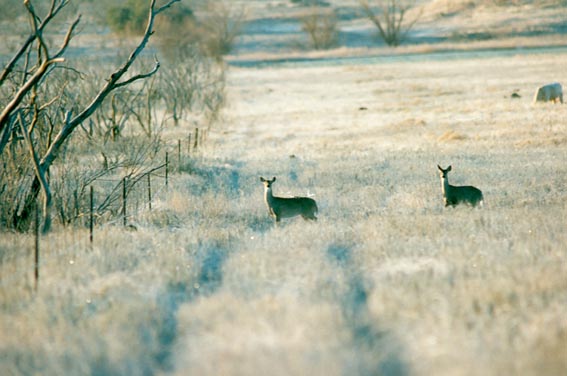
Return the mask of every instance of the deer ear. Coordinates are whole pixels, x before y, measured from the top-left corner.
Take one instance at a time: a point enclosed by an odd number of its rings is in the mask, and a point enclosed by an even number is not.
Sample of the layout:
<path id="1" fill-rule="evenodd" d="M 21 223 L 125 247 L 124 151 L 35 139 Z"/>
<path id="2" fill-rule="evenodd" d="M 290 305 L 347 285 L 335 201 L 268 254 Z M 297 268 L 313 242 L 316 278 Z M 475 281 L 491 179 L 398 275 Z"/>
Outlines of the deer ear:
<path id="1" fill-rule="evenodd" d="M 260 177 L 260 181 L 263 182 L 267 181 L 262 177 Z"/>
<path id="2" fill-rule="evenodd" d="M 276 181 L 276 177 L 273 177 L 271 181 L 272 183 Z"/>
<path id="3" fill-rule="evenodd" d="M 451 171 L 452 170 L 452 166 L 450 164 L 449 167 L 448 166 L 447 171 Z"/>
<path id="4" fill-rule="evenodd" d="M 444 171 L 443 170 L 438 164 L 437 166 L 440 171 Z"/>

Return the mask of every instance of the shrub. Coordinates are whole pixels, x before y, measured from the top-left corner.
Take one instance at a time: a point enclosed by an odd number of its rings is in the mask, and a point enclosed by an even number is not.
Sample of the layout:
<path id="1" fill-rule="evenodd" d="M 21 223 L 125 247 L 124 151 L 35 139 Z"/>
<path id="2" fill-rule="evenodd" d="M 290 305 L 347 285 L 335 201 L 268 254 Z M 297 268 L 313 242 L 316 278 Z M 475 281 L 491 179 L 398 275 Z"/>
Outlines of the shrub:
<path id="1" fill-rule="evenodd" d="M 201 40 L 201 46 L 204 52 L 213 57 L 218 58 L 231 52 L 233 48 L 235 39 L 240 33 L 243 27 L 245 20 L 245 12 L 243 8 L 234 6 L 227 2 L 219 2 L 209 1 L 203 16 L 199 21 L 200 32 L 203 37 Z"/>
<path id="2" fill-rule="evenodd" d="M 398 46 L 405 40 L 409 32 L 421 15 L 420 11 L 413 19 L 407 20 L 408 13 L 414 6 L 417 0 L 376 0 L 376 7 L 372 7 L 367 0 L 359 0 L 360 5 L 367 18 L 378 28 L 379 36 L 388 46 Z"/>
<path id="3" fill-rule="evenodd" d="M 313 48 L 318 49 L 327 49 L 337 46 L 338 42 L 337 17 L 334 10 L 329 11 L 322 8 L 318 7 L 312 13 L 302 17 L 301 21 L 302 29 L 308 36 Z"/>
<path id="4" fill-rule="evenodd" d="M 127 0 L 125 3 L 112 6 L 107 10 L 107 15 L 106 20 L 112 31 L 119 33 L 128 33 L 139 34 L 143 33 L 147 19 L 148 13 L 147 3 L 135 0 Z"/>

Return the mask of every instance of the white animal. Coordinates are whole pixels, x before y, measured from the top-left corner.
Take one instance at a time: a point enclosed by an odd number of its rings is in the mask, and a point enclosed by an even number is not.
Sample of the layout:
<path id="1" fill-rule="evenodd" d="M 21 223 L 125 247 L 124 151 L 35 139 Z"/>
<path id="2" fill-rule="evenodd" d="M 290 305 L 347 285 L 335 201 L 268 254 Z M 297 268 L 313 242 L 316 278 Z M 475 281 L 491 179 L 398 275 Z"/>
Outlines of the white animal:
<path id="1" fill-rule="evenodd" d="M 273 196 L 271 184 L 277 179 L 274 177 L 270 180 L 259 177 L 265 188 L 264 197 L 269 213 L 274 218 L 276 222 L 280 222 L 281 218 L 288 218 L 300 215 L 307 220 L 317 220 L 315 214 L 319 211 L 315 200 L 307 197 L 296 197 L 286 198 Z"/>
<path id="2" fill-rule="evenodd" d="M 535 93 L 533 102 L 550 102 L 548 101 L 556 102 L 558 99 L 560 103 L 563 103 L 563 96 L 562 85 L 556 81 L 555 83 L 551 83 L 537 88 Z"/>

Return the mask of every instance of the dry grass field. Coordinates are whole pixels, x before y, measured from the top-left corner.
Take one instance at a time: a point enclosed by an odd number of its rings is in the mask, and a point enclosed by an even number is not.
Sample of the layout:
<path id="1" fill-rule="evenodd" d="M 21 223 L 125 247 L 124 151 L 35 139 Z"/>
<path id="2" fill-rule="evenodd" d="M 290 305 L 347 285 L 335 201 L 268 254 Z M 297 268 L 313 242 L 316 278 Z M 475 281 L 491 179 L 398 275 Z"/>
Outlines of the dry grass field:
<path id="1" fill-rule="evenodd" d="M 565 375 L 567 366 L 567 105 L 531 103 L 536 86 L 557 80 L 567 86 L 567 51 L 559 51 L 445 58 L 431 55 L 393 61 L 362 60 L 269 65 L 228 69 L 228 105 L 221 128 L 213 129 L 204 148 L 187 163 L 191 167 L 172 175 L 169 190 L 159 190 L 152 211 L 141 208 L 132 218 L 136 232 L 109 223 L 97 226 L 92 247 L 86 230 L 57 228 L 41 239 L 41 273 L 37 293 L 33 288 L 33 235 L 2 233 L 0 239 L 0 374 L 5 375 L 408 375 Z M 267 215 L 260 178 L 276 176 L 274 194 L 309 196 L 318 201 L 318 222 L 286 218 L 277 227 Z M 448 178 L 453 185 L 474 185 L 484 192 L 485 206 L 444 208 L 437 165 L 454 167 Z M 167 129 L 169 139 L 176 140 L 186 129 Z"/>

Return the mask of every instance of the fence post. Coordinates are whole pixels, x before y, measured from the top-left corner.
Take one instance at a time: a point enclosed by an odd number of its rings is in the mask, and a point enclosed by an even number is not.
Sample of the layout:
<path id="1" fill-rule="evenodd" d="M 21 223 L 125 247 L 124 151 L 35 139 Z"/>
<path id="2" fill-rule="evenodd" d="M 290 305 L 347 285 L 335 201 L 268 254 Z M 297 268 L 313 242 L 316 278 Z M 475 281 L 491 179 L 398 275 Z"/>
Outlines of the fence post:
<path id="1" fill-rule="evenodd" d="M 194 141 L 193 150 L 196 150 L 198 148 L 199 132 L 199 128 L 195 128 L 195 132 Z"/>
<path id="2" fill-rule="evenodd" d="M 168 181 L 169 163 L 168 152 L 166 152 L 165 157 L 165 183 L 166 189 L 168 186 Z"/>
<path id="3" fill-rule="evenodd" d="M 152 200 L 151 181 L 151 173 L 148 173 L 147 178 L 147 183 L 148 199 L 148 203 L 149 209 L 151 212 L 152 208 Z"/>
<path id="4" fill-rule="evenodd" d="M 39 206 L 36 201 L 35 214 L 35 224 L 34 229 L 35 233 L 34 268 L 34 290 L 37 291 L 39 282 L 39 258 L 40 236 L 40 225 Z"/>
<path id="5" fill-rule="evenodd" d="M 125 176 L 123 179 L 123 187 L 122 196 L 123 206 L 122 210 L 123 218 L 123 225 L 126 226 L 127 224 L 127 212 L 126 208 L 127 202 L 127 191 L 126 187 L 127 179 Z"/>
<path id="6" fill-rule="evenodd" d="M 178 139 L 178 171 L 180 171 L 181 167 L 181 139 Z"/>
<path id="7" fill-rule="evenodd" d="M 187 152 L 189 155 L 191 152 L 191 133 L 189 133 L 188 136 Z"/>
<path id="8" fill-rule="evenodd" d="M 93 187 L 91 184 L 90 189 L 90 204 L 89 233 L 89 239 L 91 246 L 93 242 L 94 219 L 94 202 Z"/>

